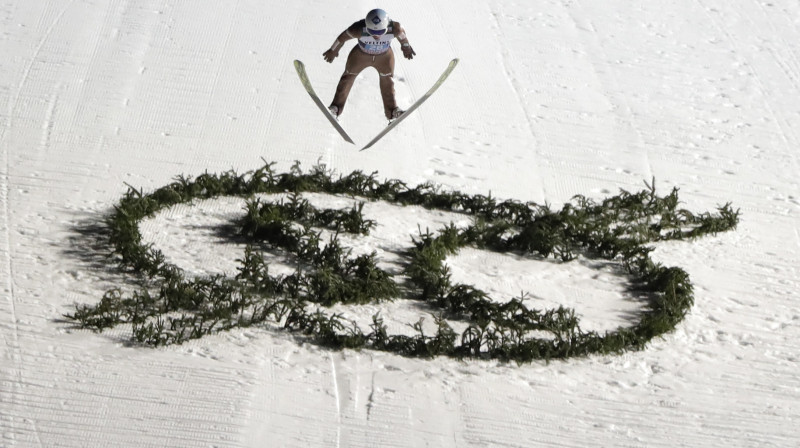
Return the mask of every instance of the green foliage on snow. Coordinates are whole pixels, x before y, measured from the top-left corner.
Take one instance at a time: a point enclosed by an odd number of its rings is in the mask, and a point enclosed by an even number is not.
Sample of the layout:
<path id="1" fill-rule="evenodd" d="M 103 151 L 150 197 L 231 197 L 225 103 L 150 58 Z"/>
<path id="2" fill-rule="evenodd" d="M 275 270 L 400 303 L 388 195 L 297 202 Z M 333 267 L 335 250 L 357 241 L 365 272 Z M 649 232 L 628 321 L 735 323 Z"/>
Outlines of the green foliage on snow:
<path id="1" fill-rule="evenodd" d="M 378 181 L 376 173 L 355 172 L 340 177 L 318 165 L 304 173 L 297 163 L 288 173 L 275 173 L 270 163 L 260 169 L 240 175 L 233 172 L 202 175 L 194 179 L 182 177 L 149 194 L 131 187 L 107 219 L 112 250 L 121 269 L 138 276 L 143 286 L 129 295 L 112 289 L 95 305 L 77 305 L 74 312 L 65 316 L 84 328 L 100 331 L 123 324 L 132 326 L 131 341 L 152 346 L 176 344 L 222 331 L 256 325 L 274 324 L 325 347 L 380 350 L 417 357 L 491 358 L 524 362 L 640 350 L 653 338 L 675 329 L 693 305 L 693 290 L 688 274 L 680 268 L 663 266 L 650 258 L 651 242 L 688 239 L 735 229 L 739 215 L 728 203 L 713 213 L 694 214 L 679 207 L 677 188 L 663 197 L 656 194 L 654 182 L 638 193 L 621 192 L 599 203 L 579 195 L 558 210 L 535 204 L 445 190 L 429 183 L 411 187 L 398 180 Z M 576 311 L 563 307 L 541 310 L 528 307 L 523 296 L 505 301 L 493 299 L 473 286 L 454 282 L 445 260 L 466 246 L 567 263 L 579 256 L 616 262 L 635 286 L 630 292 L 648 300 L 640 321 L 631 326 L 603 333 L 582 330 Z M 217 276 L 190 278 L 157 249 L 143 242 L 139 227 L 140 221 L 176 204 L 222 196 L 248 197 L 245 216 L 236 224 L 238 236 L 248 241 L 235 277 Z M 355 256 L 339 243 L 339 234 L 366 235 L 377 224 L 363 216 L 363 203 L 344 210 L 318 210 L 301 196 L 312 191 L 460 213 L 472 216 L 472 224 L 461 229 L 452 224 L 433 232 L 420 230 L 405 258 L 404 272 L 397 277 L 378 267 L 377 253 Z M 401 298 L 417 300 L 432 308 L 435 331 L 426 333 L 422 321 L 410 324 L 413 335 L 390 334 L 381 315 L 375 313 L 367 330 L 328 309 L 337 304 L 369 304 Z M 266 248 L 293 256 L 297 269 L 290 275 L 272 275 L 262 251 Z M 290 193 L 288 200 L 270 203 L 256 194 Z M 468 327 L 459 335 L 447 321 L 468 321 Z M 328 229 L 333 236 L 323 242 L 320 229 Z"/>

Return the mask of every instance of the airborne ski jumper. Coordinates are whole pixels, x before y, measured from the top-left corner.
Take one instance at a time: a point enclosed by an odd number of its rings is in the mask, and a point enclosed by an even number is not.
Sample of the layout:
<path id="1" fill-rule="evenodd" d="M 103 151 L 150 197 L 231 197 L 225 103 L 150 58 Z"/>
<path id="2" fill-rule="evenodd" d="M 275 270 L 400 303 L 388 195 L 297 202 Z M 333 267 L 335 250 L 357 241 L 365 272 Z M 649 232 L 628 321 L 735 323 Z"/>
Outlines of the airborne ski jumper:
<path id="1" fill-rule="evenodd" d="M 323 53 L 324 59 L 330 63 L 337 57 L 345 41 L 358 38 L 358 44 L 349 53 L 343 74 L 337 86 L 336 92 L 330 106 L 326 108 L 314 90 L 304 65 L 300 60 L 295 60 L 294 65 L 303 86 L 315 104 L 345 141 L 354 143 L 338 121 L 338 117 L 342 112 L 351 89 L 358 74 L 368 67 L 374 67 L 379 74 L 379 84 L 383 102 L 385 115 L 390 123 L 362 148 L 362 151 L 372 146 L 409 116 L 414 111 L 418 108 L 441 86 L 459 62 L 457 58 L 452 59 L 444 71 L 432 87 L 405 110 L 398 107 L 395 97 L 394 80 L 394 54 L 390 44 L 396 37 L 400 42 L 404 56 L 410 60 L 416 54 L 410 45 L 402 27 L 398 22 L 390 20 L 384 10 L 376 9 L 369 12 L 366 18 L 355 23 L 338 36 L 331 48 Z"/>
<path id="2" fill-rule="evenodd" d="M 332 115 L 338 117 L 342 112 L 351 89 L 358 74 L 369 66 L 375 68 L 379 75 L 379 84 L 386 118 L 391 121 L 398 118 L 405 112 L 397 106 L 393 79 L 395 62 L 391 43 L 396 37 L 400 43 L 404 57 L 411 59 L 416 54 L 408 41 L 405 31 L 399 22 L 391 20 L 383 9 L 372 9 L 365 18 L 356 22 L 338 36 L 331 47 L 323 53 L 324 59 L 330 63 L 339 55 L 339 51 L 345 42 L 351 39 L 358 39 L 358 44 L 349 53 L 344 70 L 329 108 Z"/>

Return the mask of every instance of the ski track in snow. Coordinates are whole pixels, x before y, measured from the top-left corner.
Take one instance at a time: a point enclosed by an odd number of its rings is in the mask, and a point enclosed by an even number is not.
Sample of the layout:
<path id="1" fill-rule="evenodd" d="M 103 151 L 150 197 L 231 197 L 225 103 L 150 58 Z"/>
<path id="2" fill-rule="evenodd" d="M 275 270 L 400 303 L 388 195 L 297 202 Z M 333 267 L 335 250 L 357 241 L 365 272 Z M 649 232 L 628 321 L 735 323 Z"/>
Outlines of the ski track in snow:
<path id="1" fill-rule="evenodd" d="M 3 249 L 4 291 L 7 296 L 8 310 L 4 313 L 11 321 L 10 325 L 2 327 L 10 329 L 11 339 L 3 332 L 6 349 L 6 365 L 2 375 L 14 378 L 12 391 L 6 390 L 0 396 L 3 402 L 17 403 L 20 389 L 25 382 L 24 378 L 25 372 L 24 367 L 25 361 L 20 341 L 20 329 L 16 301 L 14 278 L 14 262 L 12 254 L 10 187 L 12 177 L 9 136 L 9 132 L 13 132 L 14 120 L 21 95 L 29 79 L 32 68 L 37 61 L 44 45 L 48 42 L 53 31 L 61 21 L 64 15 L 74 2 L 73 0 L 59 13 L 46 30 L 36 46 L 24 70 L 13 95 L 7 97 L 8 104 L 6 122 L 0 133 L 0 151 L 2 151 L 4 172 L 0 192 L 3 210 L 2 223 L 2 236 L 0 243 Z M 12 415 L 3 415 L 2 422 L 15 430 L 19 423 L 29 427 L 38 446 L 43 446 L 35 420 L 26 420 L 20 421 Z"/>
<path id="2" fill-rule="evenodd" d="M 355 6 L 314 0 L 282 3 L 224 0 L 202 7 L 175 0 L 9 0 L 0 6 L 0 125 L 0 289 L 0 446 L 237 446 L 399 446 L 648 446 L 798 446 L 800 335 L 800 230 L 800 155 L 800 4 L 751 0 L 681 0 L 630 5 L 627 1 L 548 0 L 529 4 L 507 0 L 430 2 L 389 0 L 382 6 L 403 24 L 418 55 L 410 61 L 397 57 L 397 101 L 407 105 L 428 89 L 451 57 L 461 58 L 458 68 L 430 100 L 376 146 L 363 152 L 341 141 L 305 95 L 290 62 L 301 58 L 323 103 L 330 101 L 352 41 L 331 65 L 320 56 L 340 31 L 366 12 Z M 639 353 L 519 366 L 494 362 L 408 359 L 377 352 L 330 352 L 268 326 L 232 331 L 176 347 L 153 349 L 129 346 L 129 329 L 118 328 L 99 334 L 77 330 L 60 319 L 78 303 L 96 303 L 111 286 L 131 287 L 103 256 L 104 246 L 87 233 L 130 186 L 149 191 L 181 175 L 255 169 L 264 158 L 280 173 L 299 160 L 305 169 L 320 161 L 343 175 L 356 169 L 413 184 L 431 181 L 452 189 L 559 206 L 577 193 L 599 200 L 623 188 L 635 192 L 654 177 L 660 194 L 680 187 L 682 206 L 703 212 L 728 201 L 742 210 L 740 229 L 713 237 L 656 246 L 657 261 L 687 269 L 695 286 L 695 306 L 678 329 Z M 590 327 L 613 328 L 635 315 L 639 306 L 626 298 L 619 280 L 594 263 L 551 264 L 473 250 L 448 259 L 455 276 L 507 298 L 529 289 L 532 302 L 573 305 Z M 241 200 L 223 198 L 170 208 L 142 224 L 144 237 L 191 274 L 233 273 L 242 247 L 215 237 L 214 226 L 241 215 Z M 459 216 L 376 204 L 366 205 L 379 224 L 372 238 L 349 238 L 355 252 L 377 251 L 389 266 L 420 225 L 436 229 Z M 384 124 L 375 71 L 367 70 L 356 81 L 341 122 L 358 143 L 367 142 Z M 405 300 L 392 303 L 333 309 L 366 325 L 379 310 L 394 332 L 427 314 Z M 345 207 L 352 200 L 311 195 L 318 203 Z"/>

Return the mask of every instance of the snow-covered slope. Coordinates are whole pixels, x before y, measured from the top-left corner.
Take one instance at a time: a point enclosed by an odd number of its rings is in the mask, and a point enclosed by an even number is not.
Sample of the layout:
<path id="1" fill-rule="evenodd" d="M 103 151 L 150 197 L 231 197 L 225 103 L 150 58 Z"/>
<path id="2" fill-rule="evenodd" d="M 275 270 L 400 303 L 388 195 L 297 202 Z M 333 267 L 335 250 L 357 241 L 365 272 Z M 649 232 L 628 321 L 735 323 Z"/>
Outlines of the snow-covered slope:
<path id="1" fill-rule="evenodd" d="M 800 297 L 800 161 L 800 3 L 782 0 L 678 0 L 659 2 L 552 0 L 532 2 L 462 0 L 359 2 L 228 0 L 201 2 L 174 0 L 6 0 L 0 12 L 0 446 L 712 446 L 798 446 Z M 637 190 L 654 177 L 660 193 L 679 186 L 685 207 L 701 212 L 730 201 L 743 212 L 738 230 L 714 237 L 658 246 L 657 260 L 688 270 L 695 286 L 695 307 L 678 330 L 638 353 L 531 365 L 408 359 L 384 353 L 327 351 L 270 328 L 238 330 L 163 350 L 128 346 L 126 328 L 99 334 L 74 330 L 60 318 L 76 303 L 95 303 L 105 291 L 127 281 L 104 258 L 107 248 L 93 230 L 128 187 L 155 189 L 179 175 L 258 168 L 264 158 L 283 171 L 299 160 L 306 168 L 320 162 L 343 174 L 357 169 L 413 184 L 430 181 L 461 191 L 559 205 L 579 193 L 599 200 L 622 189 Z M 352 42 L 331 66 L 320 56 L 344 28 L 378 5 L 404 24 L 418 56 L 396 61 L 397 96 L 403 106 L 423 94 L 453 56 L 462 61 L 447 83 L 418 111 L 368 152 L 342 142 L 302 90 L 290 62 L 301 58 L 324 103 L 331 98 Z M 532 289 L 548 305 L 574 306 L 595 329 L 614 328 L 635 308 L 611 279 L 588 266 L 547 264 L 467 250 L 451 261 L 455 275 L 504 295 Z M 173 209 L 147 221 L 142 232 L 175 262 L 191 272 L 230 272 L 239 250 L 205 232 L 207 224 L 231 219 L 241 209 L 235 200 L 226 198 Z M 357 80 L 341 122 L 358 143 L 365 143 L 384 125 L 376 72 L 368 70 Z M 432 226 L 452 217 L 375 205 L 382 245 L 408 245 L 419 224 Z M 425 313 L 394 303 L 385 310 L 401 317 Z"/>

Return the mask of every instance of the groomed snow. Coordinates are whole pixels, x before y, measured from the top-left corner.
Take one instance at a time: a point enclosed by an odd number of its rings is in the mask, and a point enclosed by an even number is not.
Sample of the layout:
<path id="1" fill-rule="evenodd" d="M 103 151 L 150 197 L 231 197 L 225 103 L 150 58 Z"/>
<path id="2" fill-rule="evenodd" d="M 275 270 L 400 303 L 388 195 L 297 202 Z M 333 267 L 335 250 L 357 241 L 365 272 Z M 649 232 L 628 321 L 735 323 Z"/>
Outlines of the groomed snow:
<path id="1" fill-rule="evenodd" d="M 469 0 L 357 2 L 230 0 L 5 0 L 0 11 L 0 446 L 266 447 L 468 446 L 791 447 L 800 445 L 800 292 L 800 3 L 787 0 L 678 0 L 654 2 L 555 0 L 531 2 Z M 237 330 L 161 350 L 129 346 L 126 327 L 100 334 L 74 329 L 60 317 L 79 303 L 96 303 L 107 289 L 128 284 L 105 257 L 108 248 L 93 231 L 130 185 L 150 192 L 179 176 L 257 168 L 273 160 L 278 171 L 321 163 L 344 175 L 356 169 L 415 185 L 429 180 L 446 188 L 559 206 L 578 193 L 599 200 L 622 190 L 637 191 L 654 178 L 660 194 L 678 186 L 684 207 L 707 212 L 729 201 L 742 212 L 739 229 L 712 237 L 657 246 L 657 260 L 686 269 L 695 285 L 695 307 L 678 329 L 639 353 L 524 365 L 497 362 L 409 359 L 385 353 L 324 350 L 271 327 Z M 345 27 L 379 5 L 404 25 L 417 56 L 410 61 L 397 57 L 397 100 L 406 107 L 426 91 L 454 56 L 462 61 L 437 94 L 373 148 L 363 152 L 342 141 L 301 88 L 291 61 L 301 58 L 323 103 L 330 101 L 352 41 L 331 66 L 320 56 Z M 529 290 L 532 303 L 575 307 L 590 329 L 606 330 L 628 323 L 640 306 L 625 296 L 623 280 L 588 260 L 560 265 L 469 249 L 450 259 L 455 278 L 507 298 Z M 241 200 L 224 198 L 172 208 L 142 223 L 144 236 L 189 273 L 233 273 L 241 248 L 215 237 L 210 228 L 241 214 Z M 409 245 L 419 226 L 435 228 L 459 216 L 372 203 L 365 209 L 380 223 L 371 239 L 353 240 L 354 250 L 378 251 L 390 265 L 392 251 Z M 340 123 L 363 145 L 385 125 L 375 71 L 367 71 L 357 80 Z M 398 328 L 427 314 L 401 301 L 339 310 L 362 320 L 381 310 Z M 315 201 L 349 204 L 348 200 L 319 196 Z"/>

